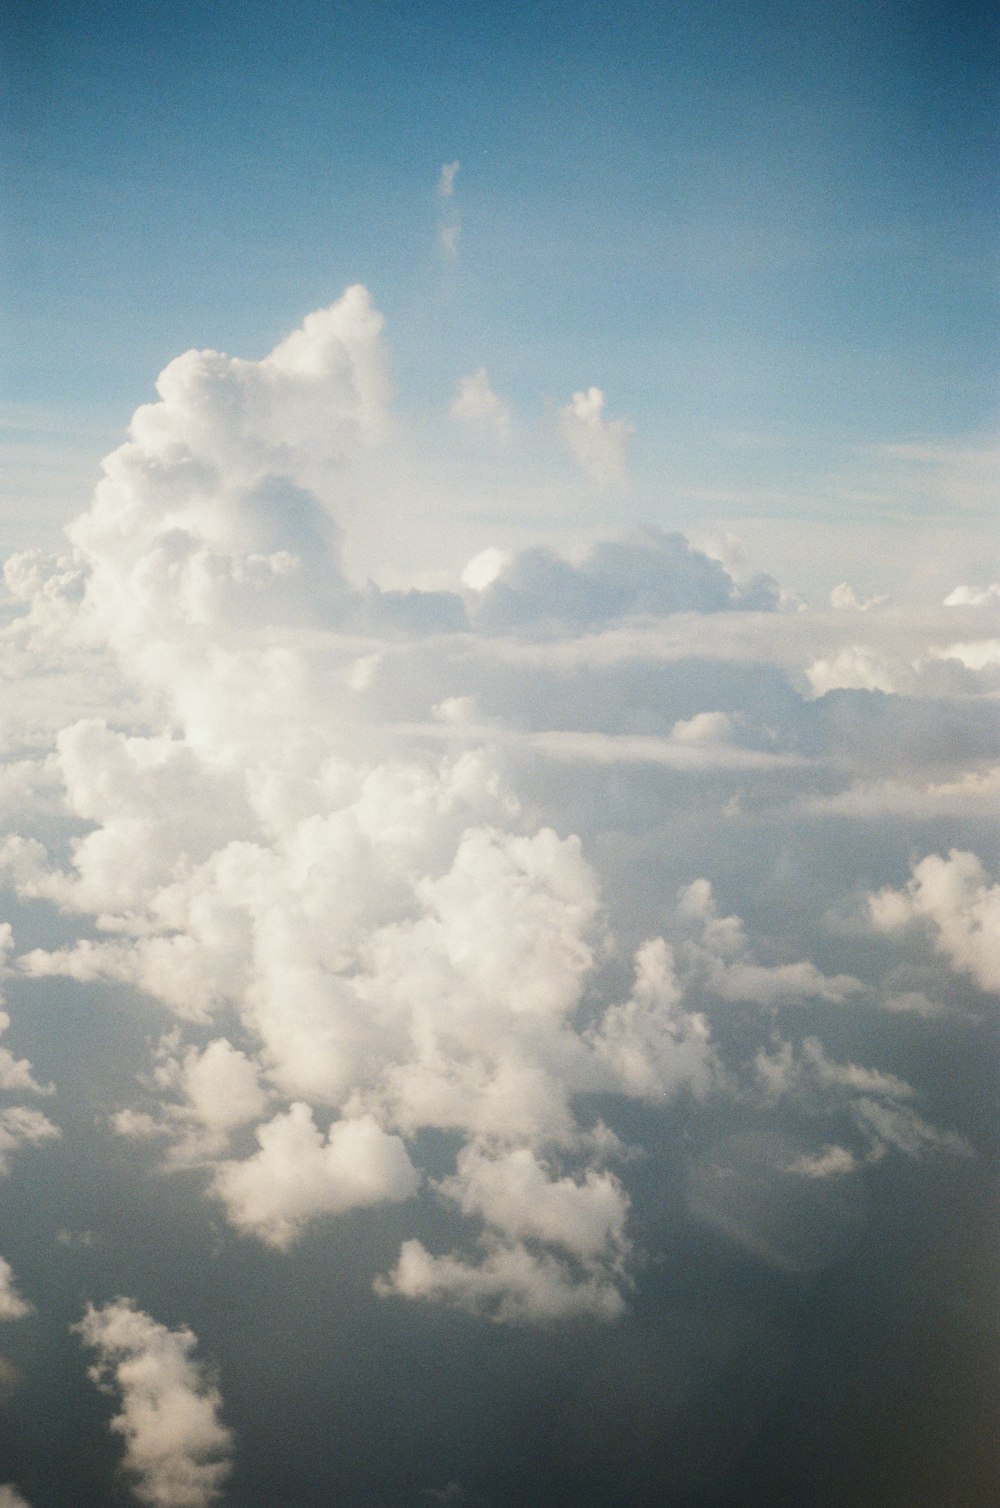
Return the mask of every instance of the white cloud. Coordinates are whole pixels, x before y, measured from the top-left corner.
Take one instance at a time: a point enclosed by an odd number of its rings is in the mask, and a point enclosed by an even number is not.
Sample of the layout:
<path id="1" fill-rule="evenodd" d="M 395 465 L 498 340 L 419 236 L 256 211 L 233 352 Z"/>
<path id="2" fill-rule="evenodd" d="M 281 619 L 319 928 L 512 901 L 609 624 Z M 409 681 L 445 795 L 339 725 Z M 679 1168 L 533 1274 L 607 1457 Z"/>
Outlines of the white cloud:
<path id="1" fill-rule="evenodd" d="M 929 928 L 936 950 L 945 956 L 953 969 L 970 974 L 982 990 L 1000 992 L 1000 884 L 992 883 L 980 859 L 971 852 L 952 849 L 946 858 L 933 853 L 915 864 L 908 886 L 901 890 L 888 887 L 869 898 L 872 919 L 877 929 L 890 933 L 918 921 Z"/>
<path id="2" fill-rule="evenodd" d="M 886 597 L 874 597 L 864 600 L 860 599 L 852 586 L 845 581 L 835 586 L 830 593 L 830 604 L 835 609 L 845 611 L 867 612 L 884 606 L 888 600 Z"/>
<path id="3" fill-rule="evenodd" d="M 417 1239 L 404 1242 L 397 1265 L 387 1279 L 378 1280 L 377 1292 L 445 1303 L 504 1322 L 554 1322 L 583 1316 L 608 1321 L 621 1317 L 625 1304 L 619 1288 L 604 1275 L 577 1276 L 569 1266 L 552 1255 L 535 1253 L 523 1244 L 488 1243 L 482 1261 L 472 1263 L 456 1255 L 433 1257 Z"/>
<path id="4" fill-rule="evenodd" d="M 842 689 L 853 689 L 891 693 L 901 689 L 899 668 L 868 646 L 855 644 L 840 650 L 830 659 L 819 659 L 806 668 L 806 674 L 814 696 L 821 696 L 831 691 Z"/>
<path id="5" fill-rule="evenodd" d="M 977 671 L 1000 665 L 1000 637 L 966 642 L 955 643 L 939 648 L 934 648 L 930 651 L 932 658 L 944 660 L 955 660 L 970 670 Z"/>
<path id="6" fill-rule="evenodd" d="M 0 1258 L 0 1321 L 13 1321 L 29 1316 L 33 1311 L 33 1306 L 22 1298 L 17 1288 L 13 1270 L 5 1259 Z"/>
<path id="7" fill-rule="evenodd" d="M 61 1130 L 39 1111 L 21 1106 L 0 1107 L 0 1178 L 10 1174 L 12 1153 L 22 1146 L 37 1146 L 61 1136 Z"/>
<path id="8" fill-rule="evenodd" d="M 289 1111 L 257 1129 L 260 1150 L 246 1161 L 222 1163 L 213 1186 L 226 1205 L 230 1219 L 238 1227 L 281 1249 L 291 1244 L 309 1218 L 410 1198 L 417 1190 L 420 1180 L 399 1137 L 385 1134 L 370 1115 L 334 1122 L 325 1140 L 315 1125 L 309 1106 L 294 1102 Z"/>
<path id="9" fill-rule="evenodd" d="M 96 1351 L 99 1358 L 87 1373 L 101 1389 L 119 1394 L 121 1408 L 111 1422 L 111 1430 L 125 1439 L 124 1467 L 136 1498 L 154 1508 L 206 1508 L 218 1500 L 229 1470 L 234 1437 L 220 1419 L 221 1395 L 193 1354 L 198 1341 L 190 1328 L 168 1329 L 128 1300 L 119 1299 L 100 1307 L 88 1306 L 81 1323 L 73 1327 L 86 1346 Z"/>
<path id="10" fill-rule="evenodd" d="M 476 372 L 460 379 L 456 393 L 449 410 L 452 419 L 469 428 L 478 429 L 491 433 L 498 439 L 505 439 L 510 432 L 511 418 L 509 406 L 493 391 L 485 368 L 479 368 Z"/>
<path id="11" fill-rule="evenodd" d="M 456 1174 L 442 1181 L 441 1190 L 467 1214 L 478 1214 L 490 1228 L 513 1240 L 533 1239 L 558 1248 L 585 1263 L 616 1263 L 627 1250 L 625 1227 L 629 1201 L 619 1180 L 613 1174 L 588 1169 L 582 1180 L 554 1177 L 530 1148 L 520 1148 L 492 1157 L 475 1145 L 466 1147 L 458 1157 Z"/>
<path id="12" fill-rule="evenodd" d="M 604 416 L 605 396 L 601 389 L 592 386 L 587 390 L 574 393 L 569 403 L 559 410 L 558 430 L 562 444 L 591 481 L 599 487 L 621 486 L 626 478 L 626 451 L 628 442 L 634 432 L 634 427 L 624 420 L 609 420 Z"/>
<path id="13" fill-rule="evenodd" d="M 106 1124 L 196 1174 L 235 1228 L 284 1250 L 313 1222 L 392 1202 L 443 1200 L 454 1236 L 406 1242 L 380 1291 L 439 1300 L 505 1320 L 622 1313 L 634 1264 L 628 1151 L 592 1126 L 593 1095 L 632 1124 L 684 1099 L 684 1150 L 719 1111 L 816 1117 L 814 1148 L 780 1163 L 813 1183 L 895 1149 L 914 1153 L 960 1146 L 920 1117 L 913 1089 L 848 1047 L 839 1063 L 807 1032 L 829 1010 L 848 1039 L 868 1004 L 933 1020 L 934 983 L 897 974 L 884 988 L 813 962 L 812 930 L 845 902 L 842 853 L 870 855 L 872 887 L 888 876 L 863 824 L 986 813 L 996 760 L 981 697 L 990 676 L 950 650 L 982 642 L 982 606 L 868 612 L 859 644 L 856 593 L 832 611 L 781 614 L 781 588 L 655 528 L 554 549 L 502 531 L 444 591 L 396 590 L 350 583 L 340 550 L 369 515 L 372 446 L 387 444 L 388 536 L 415 504 L 392 435 L 381 317 L 355 288 L 256 363 L 191 351 L 162 374 L 159 401 L 140 410 L 61 561 L 24 555 L 7 570 L 20 607 L 1 641 L 13 696 L 3 801 L 18 829 L 3 845 L 3 877 L 21 900 L 60 911 L 58 924 L 16 962 L 24 990 L 51 976 L 122 984 L 163 1016 L 131 1104 L 105 1102 Z M 609 419 L 594 388 L 562 410 L 563 442 L 596 479 L 622 479 L 629 426 Z M 948 925 L 917 886 L 881 903 L 908 922 L 920 914 L 949 956 L 982 973 L 972 899 Z M 454 416 L 501 431 L 507 413 L 482 370 L 460 386 Z M 0 1154 L 59 1133 L 39 1112 L 14 1104 L 0 1112 Z M 27 1060 L 0 1053 L 0 1088 L 41 1093 Z M 418 1165 L 428 1131 L 446 1132 L 449 1162 L 429 1179 Z M 719 876 L 740 915 L 723 913 L 707 875 Z"/>
<path id="14" fill-rule="evenodd" d="M 31 1063 L 26 1059 L 16 1057 L 7 1047 L 0 1047 L 0 1090 L 9 1093 L 26 1093 L 36 1095 L 45 1095 L 53 1093 L 53 1085 L 41 1085 L 34 1077 Z M 0 923 L 0 985 L 10 972 L 8 960 L 14 947 L 12 927 L 7 923 Z M 4 996 L 0 987 L 0 1035 L 6 1032 L 11 1024 L 11 1018 L 3 1008 Z"/>
<path id="15" fill-rule="evenodd" d="M 28 1502 L 13 1484 L 0 1484 L 0 1508 L 32 1508 Z"/>
<path id="16" fill-rule="evenodd" d="M 970 606 L 977 607 L 990 606 L 994 604 L 1000 605 L 1000 583 L 991 583 L 984 588 L 959 585 L 944 599 L 944 605 L 948 607 Z"/>
<path id="17" fill-rule="evenodd" d="M 821 1179 L 841 1176 L 856 1171 L 858 1166 L 857 1159 L 851 1151 L 841 1146 L 833 1145 L 825 1148 L 819 1153 L 811 1155 L 805 1154 L 789 1165 L 787 1171 L 811 1179 Z"/>
<path id="18" fill-rule="evenodd" d="M 673 1098 L 685 1087 L 702 1096 L 713 1086 L 718 1068 L 707 1018 L 701 1013 L 685 1010 L 682 1005 L 683 990 L 676 976 L 674 954 L 662 937 L 646 942 L 636 953 L 634 990 L 627 1002 L 609 1007 L 598 1024 L 589 1031 L 589 1038 L 599 1059 L 611 1072 L 614 1086 L 626 1094 L 656 1102 Z"/>

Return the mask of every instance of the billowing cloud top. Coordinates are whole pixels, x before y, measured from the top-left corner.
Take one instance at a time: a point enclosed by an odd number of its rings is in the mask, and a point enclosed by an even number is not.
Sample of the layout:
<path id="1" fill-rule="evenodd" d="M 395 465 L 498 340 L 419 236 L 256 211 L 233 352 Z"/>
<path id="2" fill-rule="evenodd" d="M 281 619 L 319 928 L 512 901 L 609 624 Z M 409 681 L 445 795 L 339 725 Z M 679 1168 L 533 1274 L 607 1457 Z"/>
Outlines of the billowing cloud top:
<path id="1" fill-rule="evenodd" d="M 840 1209 L 838 1187 L 894 1160 L 974 1159 L 977 1130 L 892 1030 L 986 1019 L 1000 984 L 999 890 L 980 842 L 996 797 L 996 598 L 953 593 L 947 605 L 902 614 L 837 585 L 833 611 L 787 613 L 770 578 L 739 579 L 680 535 L 649 527 L 563 555 L 541 546 L 513 550 L 488 539 L 450 589 L 384 589 L 351 581 L 340 546 L 365 500 L 365 453 L 394 443 L 381 318 L 357 286 L 257 362 L 192 351 L 168 365 L 57 560 L 19 555 L 5 569 L 14 610 L 2 646 L 11 694 L 2 789 L 10 830 L 0 853 L 13 922 L 3 932 L 10 978 L 25 996 L 59 978 L 153 1007 L 160 1026 L 128 1094 L 110 1073 L 98 1133 L 169 1175 L 197 1177 L 211 1210 L 275 1260 L 342 1217 L 410 1228 L 369 1279 L 381 1299 L 444 1303 L 506 1323 L 619 1318 L 642 1281 L 653 1227 L 634 1172 L 645 1148 L 670 1145 L 685 1169 L 677 1208 L 784 1271 L 823 1263 L 802 1238 L 768 1232 L 762 1207 Z M 192 1359 L 194 1337 L 118 1300 L 89 1310 L 78 1330 L 122 1404 L 114 1423 L 140 1501 L 197 1507 L 220 1496 L 232 1447 L 217 1392 Z M 58 1134 L 61 1098 L 81 1091 L 41 1082 L 13 1035 L 0 1054 L 0 1167 Z M 561 442 L 601 481 L 620 476 L 628 427 L 603 418 L 603 395 L 593 387 L 560 413 Z M 509 429 L 484 370 L 460 384 L 454 417 Z M 4 1263 L 5 1315 L 27 1313 Z"/>

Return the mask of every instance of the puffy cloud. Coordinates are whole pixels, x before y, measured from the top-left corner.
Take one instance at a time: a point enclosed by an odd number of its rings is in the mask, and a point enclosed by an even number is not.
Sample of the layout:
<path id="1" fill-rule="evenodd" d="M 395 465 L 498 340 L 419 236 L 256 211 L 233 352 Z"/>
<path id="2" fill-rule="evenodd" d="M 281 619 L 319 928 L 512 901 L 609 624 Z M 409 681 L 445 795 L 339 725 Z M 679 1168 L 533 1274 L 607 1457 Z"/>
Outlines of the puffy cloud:
<path id="1" fill-rule="evenodd" d="M 136 1497 L 153 1508 L 206 1508 L 218 1500 L 229 1470 L 234 1436 L 219 1418 L 222 1396 L 193 1355 L 198 1339 L 187 1326 L 172 1331 L 138 1308 L 133 1301 L 118 1299 L 99 1308 L 89 1305 L 81 1322 L 72 1328 L 99 1357 L 88 1374 L 101 1389 L 119 1394 L 121 1409 L 111 1421 L 111 1430 L 125 1439 L 124 1465 Z"/>
<path id="2" fill-rule="evenodd" d="M 504 1322 L 552 1322 L 584 1316 L 608 1322 L 621 1316 L 625 1306 L 620 1289 L 604 1275 L 579 1275 L 566 1263 L 549 1254 L 532 1252 L 524 1243 L 488 1243 L 483 1260 L 473 1263 L 455 1255 L 432 1257 L 419 1240 L 411 1239 L 403 1243 L 396 1267 L 386 1279 L 379 1280 L 376 1290 L 385 1295 L 442 1302 Z"/>
<path id="3" fill-rule="evenodd" d="M 628 540 L 597 542 L 578 565 L 548 550 L 536 548 L 513 554 L 491 551 L 482 553 L 467 567 L 464 579 L 472 594 L 467 603 L 474 623 L 480 630 L 499 631 L 548 624 L 566 628 L 581 627 L 631 615 L 662 615 L 683 612 L 719 612 L 740 605 L 743 591 L 720 564 L 689 545 L 684 537 L 647 527 Z M 750 586 L 761 607 L 773 607 L 776 600 L 757 579 Z"/>
<path id="4" fill-rule="evenodd" d="M 508 405 L 493 391 L 485 368 L 480 368 L 474 373 L 459 380 L 457 391 L 449 410 L 451 418 L 462 425 L 492 433 L 498 439 L 505 439 L 510 430 L 511 418 Z"/>
<path id="5" fill-rule="evenodd" d="M 901 674 L 899 668 L 894 666 L 869 646 L 855 644 L 840 650 L 830 659 L 819 659 L 807 668 L 806 674 L 814 696 L 822 696 L 837 689 L 853 689 L 891 693 L 900 689 Z M 901 677 L 905 681 L 907 673 L 904 669 Z"/>
<path id="6" fill-rule="evenodd" d="M 13 1271 L 9 1263 L 0 1257 L 0 1321 L 14 1321 L 30 1315 L 33 1311 L 32 1305 L 25 1301 L 18 1291 Z"/>
<path id="7" fill-rule="evenodd" d="M 222 1163 L 216 1175 L 214 1189 L 226 1204 L 230 1219 L 239 1228 L 255 1234 L 278 1249 L 289 1246 L 309 1218 L 406 1199 L 416 1193 L 420 1181 L 400 1137 L 387 1135 L 370 1115 L 334 1122 L 325 1140 L 314 1123 L 309 1105 L 295 1102 L 286 1113 L 257 1129 L 260 1151 L 246 1161 Z"/>
<path id="8" fill-rule="evenodd" d="M 884 597 L 874 597 L 863 600 L 858 597 L 853 587 L 848 582 L 842 582 L 835 586 L 830 593 L 830 602 L 832 607 L 839 610 L 862 612 L 867 612 L 885 605 L 888 599 Z"/>
<path id="9" fill-rule="evenodd" d="M 970 606 L 977 607 L 990 606 L 994 604 L 1000 605 L 1000 583 L 992 583 L 984 588 L 972 587 L 964 585 L 957 586 L 944 600 L 944 605 L 948 607 Z"/>
<path id="10" fill-rule="evenodd" d="M 0 1484 L 0 1508 L 32 1508 L 28 1502 L 13 1484 Z"/>
<path id="11" fill-rule="evenodd" d="M 11 1093 L 27 1093 L 35 1095 L 45 1095 L 53 1092 L 53 1086 L 39 1084 L 33 1074 L 31 1063 L 26 1059 L 16 1057 L 7 1047 L 0 1047 L 0 1091 Z M 14 947 L 13 931 L 9 923 L 1 923 L 0 928 L 0 985 L 9 971 L 8 959 Z M 11 1016 L 2 1008 L 4 997 L 0 991 L 0 1036 L 11 1026 Z"/>
<path id="12" fill-rule="evenodd" d="M 673 951 L 661 937 L 645 943 L 637 952 L 633 993 L 625 1003 L 609 1007 L 598 1024 L 589 1031 L 590 1040 L 600 1061 L 610 1069 L 614 1086 L 625 1093 L 654 1102 L 674 1097 L 685 1086 L 703 1096 L 712 1086 L 718 1068 L 706 1015 L 682 1008 L 683 991 L 677 979 Z"/>
<path id="13" fill-rule="evenodd" d="M 586 390 L 574 393 L 569 404 L 559 409 L 558 426 L 561 443 L 590 480 L 597 486 L 608 487 L 622 484 L 626 477 L 626 448 L 635 428 L 624 420 L 607 420 L 604 415 L 605 396 L 601 389 L 593 386 Z"/>
<path id="14" fill-rule="evenodd" d="M 61 1130 L 39 1111 L 21 1106 L 0 1107 L 0 1177 L 8 1176 L 11 1168 L 11 1154 L 21 1146 L 37 1146 L 61 1136 Z"/>
<path id="15" fill-rule="evenodd" d="M 871 896 L 869 901 L 873 923 L 880 931 L 893 932 L 916 922 L 928 927 L 936 949 L 946 957 L 953 969 L 969 973 L 983 990 L 1000 993 L 1000 884 L 991 883 L 983 864 L 974 853 L 952 849 L 946 858 L 932 853 L 916 864 L 906 888 L 900 890 L 889 887 Z"/>
<path id="16" fill-rule="evenodd" d="M 21 1146 L 37 1146 L 60 1137 L 60 1129 L 38 1109 L 18 1104 L 0 1105 L 0 1178 L 10 1174 L 12 1154 Z M 26 1058 L 17 1058 L 8 1048 L 0 1048 L 0 1093 L 17 1095 L 47 1095 L 53 1093 L 53 1086 L 39 1083 L 34 1076 L 31 1063 Z M 13 931 L 7 922 L 0 925 L 0 984 L 12 973 L 8 961 L 14 946 Z M 2 1007 L 4 996 L 0 992 L 0 1035 L 12 1024 L 9 1014 Z"/>
<path id="17" fill-rule="evenodd" d="M 933 1019 L 935 986 L 924 977 L 869 984 L 874 965 L 826 935 L 823 968 L 814 944 L 845 899 L 844 853 L 864 852 L 866 888 L 888 877 L 864 824 L 983 812 L 997 752 L 980 696 L 990 674 L 950 650 L 982 641 L 982 606 L 868 613 L 861 645 L 853 595 L 829 612 L 781 613 L 782 591 L 727 548 L 724 562 L 655 527 L 563 555 L 550 548 L 481 547 L 451 592 L 416 589 L 353 585 L 341 558 L 366 511 L 371 446 L 391 439 L 381 317 L 355 288 L 256 363 L 192 351 L 169 366 L 71 533 L 72 555 L 51 564 L 25 554 L 6 573 L 20 607 L 2 641 L 15 699 L 1 796 L 17 827 L 2 847 L 3 875 L 19 900 L 58 909 L 61 919 L 16 961 L 23 988 L 50 977 L 126 985 L 165 1017 L 132 1105 L 107 1106 L 114 1130 L 196 1174 L 235 1228 L 284 1250 L 314 1221 L 400 1203 L 395 1219 L 427 1219 L 434 1199 L 449 1235 L 406 1241 L 379 1292 L 444 1301 L 503 1321 L 621 1314 L 629 1287 L 637 1209 L 624 1137 L 683 1103 L 682 1158 L 720 1115 L 790 1116 L 816 1126 L 815 1140 L 771 1158 L 779 1179 L 813 1189 L 889 1152 L 962 1151 L 966 1143 L 921 1118 L 912 1086 L 850 1047 L 838 1063 L 822 1044 L 828 1015 L 851 1042 L 868 1007 Z M 628 426 L 608 421 L 597 389 L 576 395 L 562 416 L 564 443 L 598 480 L 622 479 Z M 461 384 L 452 415 L 501 431 L 507 415 L 482 370 Z M 0 1109 L 0 1152 L 59 1133 L 35 1109 Z M 40 1093 L 26 1060 L 0 1054 L 0 1088 Z M 709 874 L 745 896 L 736 916 L 719 908 Z M 947 929 L 949 956 L 973 953 L 971 922 Z M 916 878 L 899 903 L 911 920 L 922 894 Z"/>
<path id="18" fill-rule="evenodd" d="M 628 1247 L 624 1231 L 629 1199 L 615 1175 L 588 1169 L 583 1179 L 553 1178 L 532 1150 L 522 1147 L 493 1158 L 476 1146 L 469 1146 L 459 1155 L 456 1174 L 442 1182 L 441 1190 L 467 1214 L 479 1214 L 489 1227 L 515 1240 L 533 1239 L 566 1252 L 587 1264 L 620 1257 Z"/>
<path id="19" fill-rule="evenodd" d="M 981 671 L 1000 665 L 1000 638 L 991 638 L 972 641 L 955 643 L 939 648 L 932 648 L 930 652 L 933 658 L 944 660 L 955 660 L 966 668 L 973 671 Z"/>

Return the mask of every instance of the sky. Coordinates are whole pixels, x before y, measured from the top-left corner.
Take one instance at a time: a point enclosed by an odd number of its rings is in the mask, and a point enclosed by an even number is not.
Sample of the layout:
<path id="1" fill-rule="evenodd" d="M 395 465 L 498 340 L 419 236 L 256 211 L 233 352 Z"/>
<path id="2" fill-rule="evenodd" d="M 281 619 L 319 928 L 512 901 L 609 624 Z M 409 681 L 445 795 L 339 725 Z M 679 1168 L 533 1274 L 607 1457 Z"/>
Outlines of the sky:
<path id="1" fill-rule="evenodd" d="M 678 4 L 79 4 L 38 2 L 5 8 L 3 477 L 0 502 L 0 1508 L 420 1508 L 612 1508 L 985 1508 L 996 1485 L 1000 698 L 996 290 L 996 27 L 985 7 Z"/>

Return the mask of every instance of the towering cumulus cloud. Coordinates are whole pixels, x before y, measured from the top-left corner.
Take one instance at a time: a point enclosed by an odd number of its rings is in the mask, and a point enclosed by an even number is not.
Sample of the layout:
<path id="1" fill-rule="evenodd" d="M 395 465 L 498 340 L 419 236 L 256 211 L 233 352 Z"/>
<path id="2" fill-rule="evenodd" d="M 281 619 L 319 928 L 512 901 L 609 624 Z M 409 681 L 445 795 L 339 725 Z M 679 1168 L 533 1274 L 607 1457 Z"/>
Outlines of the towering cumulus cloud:
<path id="1" fill-rule="evenodd" d="M 997 885 L 981 845 L 997 784 L 996 661 L 968 647 L 994 641 L 995 597 L 953 594 L 945 608 L 864 612 L 794 610 L 770 578 L 738 579 L 680 535 L 649 527 L 566 554 L 490 538 L 449 590 L 384 589 L 351 579 L 341 542 L 369 502 L 366 456 L 394 439 L 381 318 L 357 286 L 257 362 L 189 351 L 160 375 L 157 401 L 139 409 L 59 560 L 21 554 L 5 568 L 13 604 L 3 643 L 11 706 L 1 792 L 10 827 L 0 858 L 13 923 L 0 933 L 16 998 L 0 1057 L 0 1170 L 21 1147 L 56 1140 L 61 1108 L 83 1102 L 104 1152 L 200 1187 L 206 1225 L 224 1220 L 259 1261 L 281 1263 L 308 1232 L 393 1230 L 390 1253 L 371 1258 L 366 1281 L 383 1300 L 448 1304 L 498 1322 L 616 1321 L 641 1287 L 669 1222 L 694 1221 L 783 1272 L 822 1266 L 848 1203 L 844 1190 L 902 1160 L 975 1161 L 976 1121 L 937 1078 L 933 1033 L 988 1019 L 998 984 Z M 87 1311 L 78 1333 L 98 1357 L 91 1376 L 118 1394 L 126 1467 L 142 1502 L 197 1508 L 219 1497 L 232 1446 L 217 1392 L 194 1358 L 195 1338 L 120 1300 Z M 153 1021 L 140 1063 L 132 1028 L 101 1085 L 45 1084 L 18 1050 L 18 1015 L 58 982 L 103 1001 L 104 1019 Z M 621 478 L 627 432 L 593 388 L 561 412 L 561 441 L 599 481 Z M 507 415 L 482 371 L 461 383 L 453 415 L 507 433 Z M 25 1310 L 4 1263 L 7 1318 Z"/>

